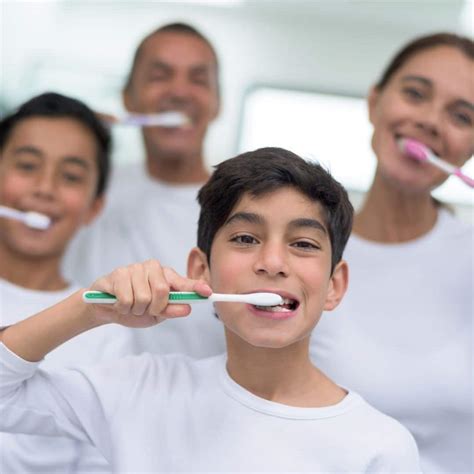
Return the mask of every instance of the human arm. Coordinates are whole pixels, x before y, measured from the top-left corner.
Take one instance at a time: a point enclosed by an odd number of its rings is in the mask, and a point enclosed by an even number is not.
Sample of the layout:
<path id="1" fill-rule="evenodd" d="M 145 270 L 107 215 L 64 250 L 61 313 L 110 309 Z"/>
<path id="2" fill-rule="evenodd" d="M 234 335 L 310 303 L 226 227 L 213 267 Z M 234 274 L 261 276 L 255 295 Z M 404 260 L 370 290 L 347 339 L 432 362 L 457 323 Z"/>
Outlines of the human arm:
<path id="1" fill-rule="evenodd" d="M 60 303 L 22 322 L 4 329 L 2 336 L 3 342 L 0 346 L 0 431 L 55 436 L 65 436 L 97 445 L 104 455 L 111 452 L 108 427 L 117 402 L 128 392 L 127 384 L 142 370 L 143 364 L 132 359 L 111 368 L 88 370 L 79 369 L 45 372 L 38 365 L 45 354 L 63 342 L 80 333 L 101 325 L 116 323 L 132 327 L 145 327 L 157 324 L 163 319 L 188 315 L 190 311 L 189 305 L 167 305 L 168 290 L 198 291 L 205 295 L 210 293 L 209 287 L 201 282 L 182 278 L 171 270 L 160 267 L 157 261 L 152 261 L 123 268 L 95 282 L 89 289 L 113 292 L 120 301 L 114 305 L 86 305 L 82 300 L 81 290 Z"/>
<path id="2" fill-rule="evenodd" d="M 93 283 L 89 289 L 109 292 L 114 294 L 118 301 L 113 305 L 88 305 L 82 302 L 81 291 L 77 292 L 56 305 L 5 329 L 0 332 L 0 340 L 13 352 L 23 359 L 32 362 L 40 361 L 48 353 L 66 341 L 86 331 L 105 324 L 115 323 L 134 328 L 150 327 L 168 318 L 187 316 L 190 312 L 190 305 L 168 305 L 168 294 L 170 290 L 196 291 L 207 297 L 212 291 L 204 282 L 183 278 L 171 269 L 163 267 L 155 260 L 150 260 L 143 263 L 122 267 Z"/>

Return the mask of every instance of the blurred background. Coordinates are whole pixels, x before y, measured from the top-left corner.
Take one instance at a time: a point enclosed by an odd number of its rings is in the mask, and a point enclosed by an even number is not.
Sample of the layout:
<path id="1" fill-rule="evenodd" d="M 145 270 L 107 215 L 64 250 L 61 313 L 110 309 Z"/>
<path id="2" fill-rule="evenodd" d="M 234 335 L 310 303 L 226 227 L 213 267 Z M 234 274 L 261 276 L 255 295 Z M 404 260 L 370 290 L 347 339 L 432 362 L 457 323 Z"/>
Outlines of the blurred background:
<path id="1" fill-rule="evenodd" d="M 147 33 L 168 22 L 184 21 L 198 28 L 214 45 L 219 55 L 221 67 L 222 107 L 220 116 L 211 129 L 206 142 L 206 157 L 209 167 L 242 151 L 264 146 L 282 146 L 325 164 L 348 189 L 355 206 L 359 204 L 374 172 L 375 161 L 369 145 L 371 129 L 367 119 L 365 97 L 369 88 L 377 79 L 394 52 L 406 42 L 419 35 L 443 30 L 474 36 L 474 3 L 470 0 L 376 0 L 369 1 L 319 0 L 276 0 L 98 1 L 76 0 L 41 1 L 0 0 L 0 113 L 4 114 L 32 96 L 45 91 L 56 91 L 84 100 L 97 111 L 118 114 L 122 112 L 121 89 L 137 44 Z M 114 129 L 114 159 L 117 164 L 144 159 L 139 130 L 121 127 Z M 434 195 L 454 205 L 463 219 L 473 220 L 473 191 L 451 177 Z M 469 175 L 474 176 L 474 159 L 464 169 Z"/>

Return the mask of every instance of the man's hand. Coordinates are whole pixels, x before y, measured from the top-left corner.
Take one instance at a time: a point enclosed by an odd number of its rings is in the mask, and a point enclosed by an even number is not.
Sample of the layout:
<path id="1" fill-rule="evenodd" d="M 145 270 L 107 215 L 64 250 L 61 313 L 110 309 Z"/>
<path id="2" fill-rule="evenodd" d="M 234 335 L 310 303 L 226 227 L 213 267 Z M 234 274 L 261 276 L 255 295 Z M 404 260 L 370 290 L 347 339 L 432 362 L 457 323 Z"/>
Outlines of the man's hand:
<path id="1" fill-rule="evenodd" d="M 100 120 L 105 124 L 110 126 L 115 124 L 119 122 L 119 118 L 114 115 L 98 112 L 95 113 L 95 114 L 99 120 Z"/>

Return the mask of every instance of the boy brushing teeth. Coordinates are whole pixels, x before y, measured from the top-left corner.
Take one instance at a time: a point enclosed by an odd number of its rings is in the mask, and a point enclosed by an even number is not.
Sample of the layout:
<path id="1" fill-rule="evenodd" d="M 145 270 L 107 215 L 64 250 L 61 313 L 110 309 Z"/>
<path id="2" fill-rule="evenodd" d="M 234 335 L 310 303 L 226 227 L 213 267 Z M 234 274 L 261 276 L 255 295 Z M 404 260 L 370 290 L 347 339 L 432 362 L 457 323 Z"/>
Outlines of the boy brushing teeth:
<path id="1" fill-rule="evenodd" d="M 3 331 L 1 353 L 2 367 L 0 429 L 53 435 L 60 433 L 95 444 L 117 471 L 175 472 L 283 471 L 304 472 L 419 472 L 417 448 L 410 434 L 399 423 L 375 410 L 356 394 L 338 386 L 312 364 L 308 354 L 309 338 L 323 311 L 330 311 L 338 305 L 347 287 L 348 269 L 341 256 L 351 229 L 353 211 L 343 188 L 321 167 L 279 148 L 267 148 L 244 154 L 220 164 L 198 196 L 201 207 L 198 230 L 198 246 L 189 253 L 187 279 L 162 266 L 156 260 L 121 268 L 96 281 L 89 289 L 113 293 L 119 300 L 112 306 L 82 304 L 81 291 L 53 307 Z M 189 305 L 168 305 L 168 291 L 196 291 L 206 297 L 214 292 L 225 293 L 275 292 L 284 298 L 283 304 L 271 308 L 235 303 L 214 303 L 215 311 L 226 328 L 227 354 L 197 362 L 182 355 L 133 357 L 102 368 L 46 373 L 37 366 L 46 353 L 80 333 L 111 322 L 133 327 L 149 327 L 170 318 L 186 316 L 192 311 Z"/>

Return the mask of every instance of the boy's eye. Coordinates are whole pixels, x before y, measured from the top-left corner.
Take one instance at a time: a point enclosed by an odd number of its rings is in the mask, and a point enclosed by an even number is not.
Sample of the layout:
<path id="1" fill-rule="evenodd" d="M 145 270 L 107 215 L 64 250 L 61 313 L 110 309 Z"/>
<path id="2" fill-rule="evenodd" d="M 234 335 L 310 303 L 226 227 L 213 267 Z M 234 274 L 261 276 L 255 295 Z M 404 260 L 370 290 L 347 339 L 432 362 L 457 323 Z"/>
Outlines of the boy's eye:
<path id="1" fill-rule="evenodd" d="M 68 182 L 71 183 L 79 183 L 83 182 L 84 178 L 83 176 L 78 174 L 69 172 L 65 172 L 64 174 L 63 172 L 63 179 Z"/>
<path id="2" fill-rule="evenodd" d="M 62 174 L 63 180 L 69 183 L 74 184 L 78 184 L 83 182 L 85 178 L 82 174 L 70 171 L 64 171 Z"/>
<path id="3" fill-rule="evenodd" d="M 307 241 L 298 241 L 294 243 L 293 242 L 292 246 L 302 250 L 308 250 L 306 251 L 316 250 L 320 249 L 320 247 L 314 243 Z"/>
<path id="4" fill-rule="evenodd" d="M 27 172 L 29 171 L 33 171 L 38 168 L 38 164 L 34 162 L 24 161 L 17 161 L 15 164 L 15 168 L 19 170 Z"/>
<path id="5" fill-rule="evenodd" d="M 240 235 L 236 236 L 231 239 L 232 242 L 236 242 L 237 244 L 246 245 L 251 245 L 259 242 L 256 239 L 250 235 L 244 234 L 246 235 Z"/>

